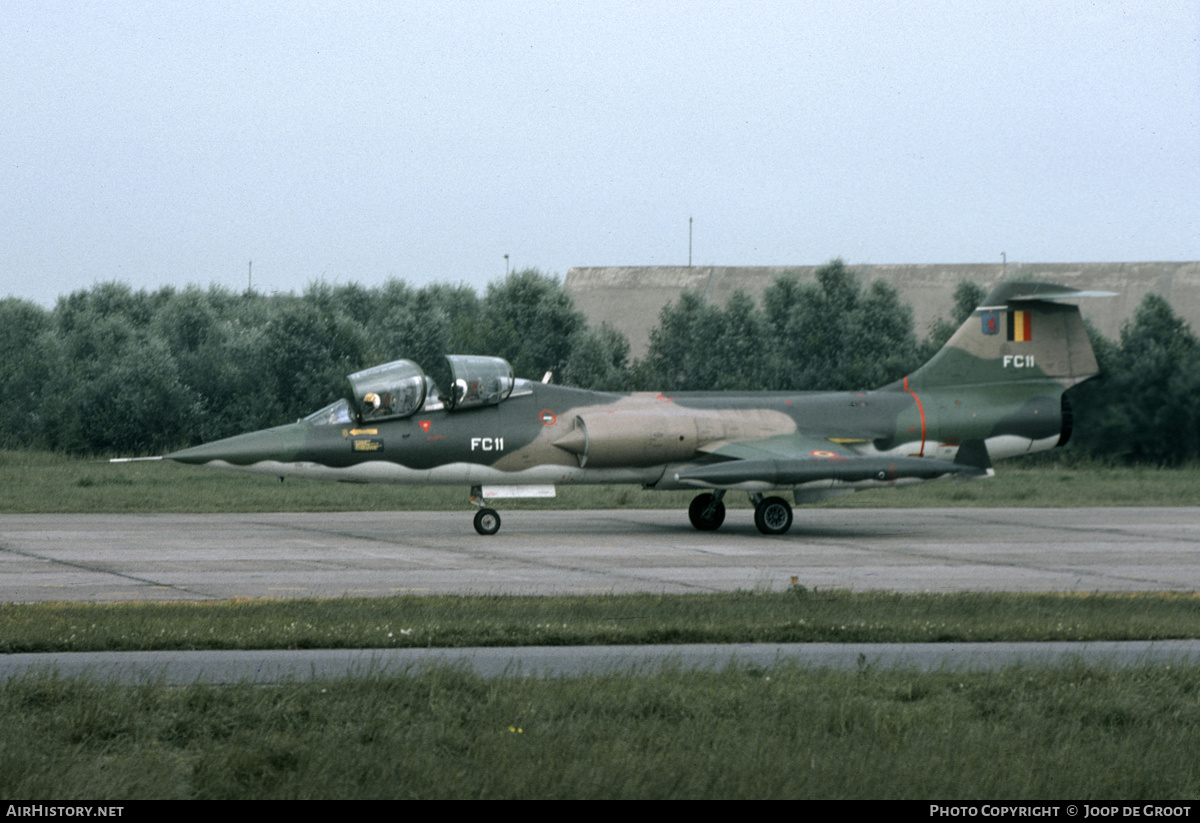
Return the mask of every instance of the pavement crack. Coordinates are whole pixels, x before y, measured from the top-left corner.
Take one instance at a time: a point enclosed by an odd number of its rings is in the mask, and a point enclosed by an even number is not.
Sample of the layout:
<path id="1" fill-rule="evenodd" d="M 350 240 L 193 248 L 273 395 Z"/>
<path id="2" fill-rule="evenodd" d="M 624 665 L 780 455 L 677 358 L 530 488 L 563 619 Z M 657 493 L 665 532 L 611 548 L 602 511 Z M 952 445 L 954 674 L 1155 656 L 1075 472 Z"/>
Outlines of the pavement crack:
<path id="1" fill-rule="evenodd" d="M 28 559 L 50 563 L 87 572 L 112 576 L 143 585 L 168 589 L 213 600 L 222 600 L 219 596 L 181 585 L 163 582 L 95 565 L 69 561 L 15 548 L 11 546 L 0 544 L 0 551 Z"/>

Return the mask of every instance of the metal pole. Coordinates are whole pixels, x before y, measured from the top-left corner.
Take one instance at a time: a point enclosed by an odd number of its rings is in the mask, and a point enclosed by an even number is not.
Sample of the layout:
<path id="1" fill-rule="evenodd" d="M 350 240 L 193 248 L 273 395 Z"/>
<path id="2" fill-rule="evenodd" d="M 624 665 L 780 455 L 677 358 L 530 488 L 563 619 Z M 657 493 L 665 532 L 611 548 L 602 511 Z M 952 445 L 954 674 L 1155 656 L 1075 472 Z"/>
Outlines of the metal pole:
<path id="1" fill-rule="evenodd" d="M 693 218 L 689 215 L 689 234 L 688 257 L 688 267 L 692 267 L 692 237 L 693 233 L 692 228 Z"/>

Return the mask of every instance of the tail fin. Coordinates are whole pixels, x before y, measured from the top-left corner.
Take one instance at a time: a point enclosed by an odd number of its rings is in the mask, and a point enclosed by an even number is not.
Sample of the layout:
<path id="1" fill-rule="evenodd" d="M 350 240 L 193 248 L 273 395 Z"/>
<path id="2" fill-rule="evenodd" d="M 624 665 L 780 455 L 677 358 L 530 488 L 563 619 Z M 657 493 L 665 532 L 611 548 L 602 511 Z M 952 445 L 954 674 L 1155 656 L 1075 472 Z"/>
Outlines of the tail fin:
<path id="1" fill-rule="evenodd" d="M 1054 382 L 1064 390 L 1097 374 L 1098 366 L 1077 306 L 1052 302 L 1057 300 L 1110 295 L 1104 292 L 1087 292 L 1045 283 L 1012 281 L 1000 283 L 935 356 L 906 379 L 906 387 L 915 390 L 956 386 Z"/>

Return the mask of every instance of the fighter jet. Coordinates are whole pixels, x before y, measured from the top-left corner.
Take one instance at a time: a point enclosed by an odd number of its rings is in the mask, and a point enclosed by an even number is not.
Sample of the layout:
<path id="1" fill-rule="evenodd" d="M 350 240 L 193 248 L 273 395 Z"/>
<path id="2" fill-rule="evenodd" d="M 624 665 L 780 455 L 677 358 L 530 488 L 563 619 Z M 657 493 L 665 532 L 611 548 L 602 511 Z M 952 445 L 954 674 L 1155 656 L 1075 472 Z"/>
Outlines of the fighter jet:
<path id="1" fill-rule="evenodd" d="M 1072 417 L 1063 392 L 1099 371 L 1077 306 L 1059 301 L 1102 294 L 1035 282 L 1002 282 L 930 361 L 899 381 L 869 392 L 593 392 L 518 378 L 503 358 L 448 354 L 449 383 L 440 387 L 413 361 L 399 360 L 348 375 L 349 395 L 296 422 L 170 453 L 169 460 L 272 476 L 357 482 L 469 486 L 478 534 L 495 535 L 502 521 L 492 502 L 507 497 L 549 497 L 560 484 L 639 484 L 648 489 L 702 489 L 689 506 L 689 520 L 698 531 L 718 530 L 725 518 L 724 496 L 731 490 L 749 493 L 758 530 L 767 536 L 787 533 L 793 522 L 793 508 L 780 492 L 801 504 L 860 490 L 918 483 L 946 476 L 965 479 L 991 475 L 994 460 L 1051 449 L 1068 441 Z"/>

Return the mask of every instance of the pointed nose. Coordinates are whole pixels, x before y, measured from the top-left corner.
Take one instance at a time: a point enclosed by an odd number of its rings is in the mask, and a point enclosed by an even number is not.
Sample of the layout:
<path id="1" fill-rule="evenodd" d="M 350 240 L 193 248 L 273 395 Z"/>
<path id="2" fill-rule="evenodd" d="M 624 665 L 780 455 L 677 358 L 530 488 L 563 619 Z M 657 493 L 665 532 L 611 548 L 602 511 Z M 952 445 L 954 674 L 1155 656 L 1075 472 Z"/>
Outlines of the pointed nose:
<path id="1" fill-rule="evenodd" d="M 294 462 L 303 445 L 305 436 L 297 423 L 244 434 L 167 454 L 166 459 L 189 464 L 201 465 L 217 461 L 221 461 L 237 466 L 247 466 L 264 461 Z"/>

